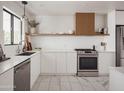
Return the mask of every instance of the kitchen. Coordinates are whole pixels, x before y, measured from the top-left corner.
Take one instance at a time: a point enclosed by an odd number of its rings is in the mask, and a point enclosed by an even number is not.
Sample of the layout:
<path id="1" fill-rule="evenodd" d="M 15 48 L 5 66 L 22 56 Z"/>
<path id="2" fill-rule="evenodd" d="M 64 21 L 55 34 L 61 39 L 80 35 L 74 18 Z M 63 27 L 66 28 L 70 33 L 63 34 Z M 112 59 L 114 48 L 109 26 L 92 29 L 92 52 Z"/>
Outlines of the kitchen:
<path id="1" fill-rule="evenodd" d="M 44 91 L 44 90 L 48 91 L 57 90 L 57 91 L 61 90 L 66 91 L 66 90 L 73 91 L 75 90 L 80 91 L 86 90 L 86 91 L 90 90 L 94 91 L 97 90 L 101 91 L 113 90 L 114 83 L 112 84 L 113 80 L 110 73 L 110 66 L 111 67 L 116 70 L 116 52 L 115 54 L 116 48 L 116 37 L 115 30 L 116 25 L 123 25 L 124 23 L 122 17 L 124 15 L 123 8 L 124 2 L 122 1 L 117 2 L 114 8 L 109 8 L 109 4 L 113 5 L 114 1 L 113 2 L 105 1 L 101 2 L 81 1 L 73 2 L 65 1 L 61 2 L 53 1 L 49 2 L 41 1 L 34 1 L 36 2 L 30 1 L 26 2 L 16 1 L 0 1 L 0 20 L 3 20 L 0 23 L 0 40 L 2 55 L 6 54 L 6 58 L 7 57 L 11 58 L 6 61 L 0 63 L 0 90 L 29 90 L 33 90 L 38 91 L 36 90 Z M 22 29 L 22 33 L 21 40 L 18 38 L 12 38 L 9 46 L 8 42 L 10 41 L 5 41 L 5 32 L 9 25 L 3 25 L 9 23 L 9 20 L 4 21 L 4 14 L 3 11 L 11 16 L 13 21 L 12 22 L 13 29 L 18 29 L 18 28 Z M 32 47 L 31 51 L 20 54 L 23 47 L 20 45 L 26 42 L 25 38 L 28 38 L 28 43 L 31 43 Z M 21 72 L 16 74 L 21 66 L 24 66 L 26 71 Z M 18 78 L 23 78 L 23 79 L 27 78 L 25 83 L 19 82 Z M 30 22 L 35 21 L 36 26 L 31 27 Z M 94 80 L 97 85 L 93 86 L 89 83 L 94 83 Z M 16 27 L 17 24 L 22 26 Z M 91 81 L 88 83 L 84 80 Z M 109 79 L 111 82 L 109 87 Z M 19 17 L 17 20 L 15 16 Z M 22 17 L 21 22 L 19 19 Z M 111 79 L 109 78 L 109 74 L 110 74 Z M 115 10 L 119 8 L 121 10 Z M 16 19 L 17 23 L 14 23 Z M 15 36 L 18 35 L 18 31 Z M 102 84 L 98 82 L 104 82 Z M 81 84 L 77 83 L 80 81 Z M 106 5 L 106 8 L 103 7 Z M 111 89 L 108 88 L 111 87 Z"/>

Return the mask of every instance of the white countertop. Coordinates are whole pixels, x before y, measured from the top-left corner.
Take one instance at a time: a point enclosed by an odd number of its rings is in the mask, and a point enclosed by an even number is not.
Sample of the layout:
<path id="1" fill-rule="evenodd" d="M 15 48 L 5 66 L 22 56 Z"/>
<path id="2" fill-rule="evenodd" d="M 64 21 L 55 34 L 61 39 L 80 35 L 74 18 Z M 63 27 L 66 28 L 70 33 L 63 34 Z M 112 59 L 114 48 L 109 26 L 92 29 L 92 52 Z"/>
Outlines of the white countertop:
<path id="1" fill-rule="evenodd" d="M 64 49 L 66 50 L 62 49 L 54 49 L 56 50 L 52 49 L 44 50 L 46 49 L 43 50 L 42 48 L 42 52 L 77 52 L 73 49 Z M 103 51 L 97 50 L 99 54 L 100 53 L 115 53 L 115 51 Z"/>
<path id="2" fill-rule="evenodd" d="M 77 52 L 75 50 L 69 49 L 71 50 L 67 49 L 69 50 L 60 49 L 52 50 L 54 49 L 43 50 L 42 48 L 42 52 Z"/>
<path id="3" fill-rule="evenodd" d="M 115 51 L 97 51 L 100 53 L 115 53 Z"/>
<path id="4" fill-rule="evenodd" d="M 16 56 L 10 57 L 12 58 L 8 60 L 0 63 L 0 74 L 1 74 L 14 67 L 15 66 L 28 59 L 40 52 L 40 51 L 35 50 L 33 51 L 28 51 L 31 52 L 37 52 L 35 53 L 30 56 Z"/>
<path id="5" fill-rule="evenodd" d="M 28 52 L 37 52 L 35 53 L 30 56 L 16 56 L 10 57 L 12 58 L 8 60 L 0 63 L 0 74 L 1 74 L 12 68 L 17 65 L 26 60 L 29 58 L 30 58 L 40 52 L 39 50 L 35 50 L 31 51 Z M 56 50 L 52 50 L 48 49 L 50 50 L 42 50 L 42 52 L 71 52 L 76 53 L 76 51 L 71 49 L 69 50 L 70 49 L 66 50 L 60 50 L 62 49 L 58 50 L 60 49 Z M 100 53 L 114 53 L 114 51 L 97 51 Z"/>
<path id="6" fill-rule="evenodd" d="M 115 70 L 119 72 L 124 74 L 124 67 L 110 67 L 111 70 Z"/>

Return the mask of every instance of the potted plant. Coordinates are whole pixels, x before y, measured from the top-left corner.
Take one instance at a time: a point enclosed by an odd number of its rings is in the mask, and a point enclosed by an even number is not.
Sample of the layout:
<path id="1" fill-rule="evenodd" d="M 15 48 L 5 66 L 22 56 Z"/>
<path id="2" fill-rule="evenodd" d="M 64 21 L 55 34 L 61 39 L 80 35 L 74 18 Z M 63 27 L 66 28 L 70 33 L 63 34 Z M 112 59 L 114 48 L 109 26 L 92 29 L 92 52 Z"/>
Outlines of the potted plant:
<path id="1" fill-rule="evenodd" d="M 29 31 L 33 34 L 36 33 L 36 29 L 37 25 L 39 25 L 39 23 L 38 23 L 34 20 L 31 20 L 27 23 L 30 25 L 31 29 L 31 31 Z"/>

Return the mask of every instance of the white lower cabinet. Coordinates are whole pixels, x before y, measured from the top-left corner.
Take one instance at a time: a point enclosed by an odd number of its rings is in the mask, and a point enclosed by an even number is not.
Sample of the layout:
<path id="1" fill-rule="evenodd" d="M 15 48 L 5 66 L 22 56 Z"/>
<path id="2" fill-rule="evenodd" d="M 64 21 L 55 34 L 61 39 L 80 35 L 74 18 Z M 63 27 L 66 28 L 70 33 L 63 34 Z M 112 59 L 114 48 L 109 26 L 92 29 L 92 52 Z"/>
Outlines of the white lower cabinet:
<path id="1" fill-rule="evenodd" d="M 14 68 L 11 69 L 1 74 L 0 75 L 0 91 L 5 91 L 3 90 L 7 91 L 11 91 L 14 90 Z M 32 87 L 40 74 L 40 64 L 41 54 L 40 53 L 42 52 L 40 52 L 35 55 L 31 57 L 30 70 L 30 87 L 32 90 Z"/>
<path id="2" fill-rule="evenodd" d="M 77 53 L 73 52 L 75 53 L 67 53 L 67 73 L 74 74 L 78 73 L 77 72 Z"/>
<path id="3" fill-rule="evenodd" d="M 77 66 L 77 62 L 76 55 L 78 55 L 74 52 L 42 52 L 41 61 L 41 74 L 76 74 Z"/>
<path id="4" fill-rule="evenodd" d="M 9 70 L 0 75 L 0 91 L 13 91 L 14 85 L 14 68 L 13 68 Z"/>
<path id="5" fill-rule="evenodd" d="M 122 67 L 112 67 L 110 68 L 109 81 L 109 91 L 124 91 L 124 80 L 123 82 L 124 76 L 124 72 L 123 74 L 124 68 Z"/>
<path id="6" fill-rule="evenodd" d="M 60 53 L 56 53 L 56 59 L 57 69 L 57 73 L 67 73 L 67 67 L 66 63 L 67 65 L 66 57 L 66 53 L 62 53 L 64 52 Z"/>
<path id="7" fill-rule="evenodd" d="M 31 61 L 30 68 L 31 66 L 30 71 L 31 71 L 30 74 L 31 72 L 30 77 L 31 75 L 30 82 L 30 87 L 31 89 L 33 85 L 37 79 L 40 74 L 40 56 L 41 56 L 39 52 L 38 54 L 37 54 L 32 57 L 31 56 Z"/>
<path id="8" fill-rule="evenodd" d="M 56 64 L 55 57 L 55 53 L 49 52 L 42 52 L 41 57 L 41 74 L 44 73 L 56 73 Z"/>
<path id="9" fill-rule="evenodd" d="M 99 74 L 102 74 L 100 75 L 105 74 L 109 74 L 109 69 L 111 66 L 115 66 L 115 52 L 100 52 L 98 58 L 98 64 Z"/>

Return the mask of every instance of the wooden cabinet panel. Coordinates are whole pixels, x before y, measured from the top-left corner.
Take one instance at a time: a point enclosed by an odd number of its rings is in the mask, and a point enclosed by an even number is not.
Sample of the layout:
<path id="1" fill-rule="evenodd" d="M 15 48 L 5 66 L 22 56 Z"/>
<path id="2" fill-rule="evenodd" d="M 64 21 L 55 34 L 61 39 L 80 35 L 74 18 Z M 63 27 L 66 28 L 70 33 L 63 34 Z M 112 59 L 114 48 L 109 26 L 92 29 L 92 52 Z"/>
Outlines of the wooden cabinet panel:
<path id="1" fill-rule="evenodd" d="M 94 35 L 95 33 L 95 14 L 93 13 L 76 13 L 76 35 Z"/>

